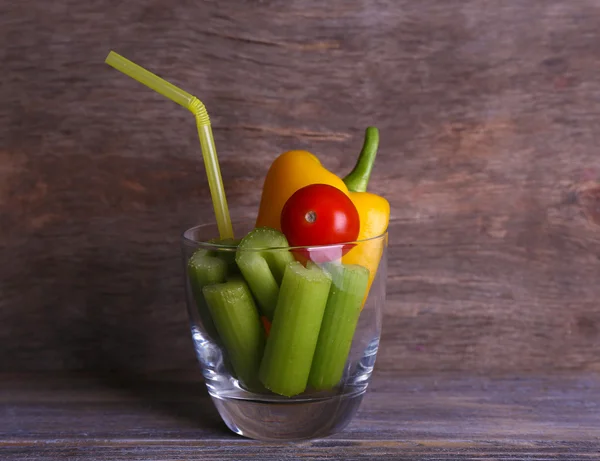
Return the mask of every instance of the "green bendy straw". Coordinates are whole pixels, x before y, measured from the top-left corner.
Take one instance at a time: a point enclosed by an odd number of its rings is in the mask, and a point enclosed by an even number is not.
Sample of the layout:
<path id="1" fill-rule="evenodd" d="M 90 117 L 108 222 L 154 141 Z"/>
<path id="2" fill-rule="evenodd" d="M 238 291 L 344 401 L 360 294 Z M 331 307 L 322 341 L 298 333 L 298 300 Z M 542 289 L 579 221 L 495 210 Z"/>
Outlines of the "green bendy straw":
<path id="1" fill-rule="evenodd" d="M 219 232 L 221 239 L 233 238 L 233 231 L 220 170 L 209 117 L 205 107 L 199 99 L 116 53 L 111 50 L 105 61 L 109 65 L 191 111 L 195 116 L 203 158 Z"/>

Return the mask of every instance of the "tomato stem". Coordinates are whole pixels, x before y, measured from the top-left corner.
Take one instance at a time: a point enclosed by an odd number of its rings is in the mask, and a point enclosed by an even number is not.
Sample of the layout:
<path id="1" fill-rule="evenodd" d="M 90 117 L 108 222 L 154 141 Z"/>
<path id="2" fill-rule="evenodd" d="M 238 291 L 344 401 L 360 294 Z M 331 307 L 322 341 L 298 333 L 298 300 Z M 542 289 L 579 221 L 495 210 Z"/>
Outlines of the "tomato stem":
<path id="1" fill-rule="evenodd" d="M 373 127 L 366 127 L 364 143 L 356 164 L 354 168 L 343 180 L 350 191 L 355 192 L 365 192 L 369 181 L 375 158 L 377 153 L 379 141 L 379 133 L 377 128 Z"/>

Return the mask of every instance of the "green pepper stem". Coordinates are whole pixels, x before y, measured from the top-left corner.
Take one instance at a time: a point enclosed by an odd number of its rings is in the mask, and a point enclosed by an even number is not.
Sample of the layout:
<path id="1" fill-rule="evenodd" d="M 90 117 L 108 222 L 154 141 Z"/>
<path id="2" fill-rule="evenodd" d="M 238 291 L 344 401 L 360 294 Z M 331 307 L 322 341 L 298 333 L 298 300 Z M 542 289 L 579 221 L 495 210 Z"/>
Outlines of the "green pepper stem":
<path id="1" fill-rule="evenodd" d="M 343 180 L 343 181 L 351 192 L 365 192 L 369 181 L 375 158 L 377 153 L 379 141 L 379 133 L 377 128 L 373 127 L 367 127 L 363 146 L 356 164 L 354 168 Z"/>

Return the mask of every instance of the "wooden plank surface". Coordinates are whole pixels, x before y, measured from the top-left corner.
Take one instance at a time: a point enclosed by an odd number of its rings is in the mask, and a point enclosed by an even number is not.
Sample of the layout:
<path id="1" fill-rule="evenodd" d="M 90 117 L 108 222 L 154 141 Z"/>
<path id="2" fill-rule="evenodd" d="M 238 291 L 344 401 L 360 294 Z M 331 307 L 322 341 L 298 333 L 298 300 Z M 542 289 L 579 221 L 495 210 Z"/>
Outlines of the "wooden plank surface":
<path id="1" fill-rule="evenodd" d="M 263 443 L 236 436 L 227 430 L 214 409 L 198 373 L 121 376 L 46 373 L 30 375 L 2 375 L 0 382 L 0 457 L 4 460 L 86 459 L 109 460 L 142 459 L 298 459 L 372 459 L 377 456 L 386 459 L 598 459 L 600 455 L 600 374 L 564 374 L 489 377 L 451 373 L 441 373 L 417 376 L 385 373 L 376 374 L 356 418 L 345 431 L 327 438 L 291 444 Z"/>
<path id="2" fill-rule="evenodd" d="M 372 191 L 386 195 L 392 204 L 389 294 L 379 366 L 385 370 L 425 371 L 600 370 L 600 191 L 599 123 L 600 79 L 600 3 L 596 0 L 461 0 L 331 0 L 326 5 L 316 0 L 163 2 L 153 1 L 0 0 L 0 287 L 0 369 L 13 371 L 70 369 L 153 370 L 194 366 L 184 307 L 178 237 L 184 228 L 213 218 L 191 115 L 102 64 L 112 48 L 200 96 L 210 111 L 232 213 L 237 218 L 255 215 L 263 176 L 275 155 L 290 148 L 306 148 L 319 155 L 327 167 L 342 175 L 350 169 L 360 145 L 363 128 L 371 123 L 381 129 L 380 155 L 372 179 Z"/>

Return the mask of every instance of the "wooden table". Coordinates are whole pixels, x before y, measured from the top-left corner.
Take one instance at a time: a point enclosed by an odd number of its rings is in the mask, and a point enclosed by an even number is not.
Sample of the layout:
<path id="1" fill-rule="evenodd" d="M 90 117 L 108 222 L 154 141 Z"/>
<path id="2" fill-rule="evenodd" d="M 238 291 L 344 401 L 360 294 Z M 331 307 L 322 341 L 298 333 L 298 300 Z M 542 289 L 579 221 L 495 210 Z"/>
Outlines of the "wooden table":
<path id="1" fill-rule="evenodd" d="M 211 403 L 198 373 L 173 373 L 126 376 L 83 374 L 3 374 L 0 381 L 0 458 L 4 460 L 95 459 L 109 460 L 210 459 L 360 459 L 526 459 L 543 460 L 566 459 L 600 459 L 600 374 L 558 374 L 519 376 L 484 376 L 444 373 L 414 376 L 380 372 L 375 374 L 373 382 L 356 418 L 346 430 L 328 438 L 298 443 L 262 443 L 234 435 L 224 426 Z"/>

